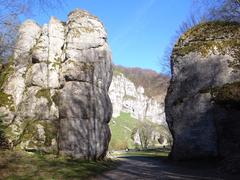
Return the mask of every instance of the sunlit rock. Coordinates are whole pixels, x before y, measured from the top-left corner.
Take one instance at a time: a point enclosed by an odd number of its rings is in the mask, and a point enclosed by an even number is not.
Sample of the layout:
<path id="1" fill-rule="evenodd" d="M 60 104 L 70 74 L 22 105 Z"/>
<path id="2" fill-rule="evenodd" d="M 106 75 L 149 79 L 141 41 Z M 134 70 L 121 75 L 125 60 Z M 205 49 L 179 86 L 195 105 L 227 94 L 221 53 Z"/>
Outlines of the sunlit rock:
<path id="1" fill-rule="evenodd" d="M 141 121 L 146 120 L 146 119 L 159 124 L 166 124 L 165 118 L 164 107 L 164 96 L 160 100 L 153 97 L 149 97 L 144 94 L 145 89 L 141 86 L 137 87 L 136 86 L 132 81 L 127 78 L 122 73 L 118 73 L 113 75 L 113 77 L 111 85 L 109 90 L 109 94 L 113 107 L 113 117 L 117 117 L 119 116 L 121 112 L 125 112 L 130 113 L 131 116 Z"/>
<path id="2" fill-rule="evenodd" d="M 24 22 L 20 28 L 14 54 L 14 58 L 2 72 L 1 86 L 0 107 L 1 113 L 5 115 L 3 123 L 8 125 L 5 133 L 5 137 L 8 141 L 10 147 L 14 149 L 22 149 L 32 151 L 58 152 L 62 154 L 84 159 L 104 159 L 110 138 L 110 133 L 108 125 L 112 114 L 112 108 L 110 100 L 108 96 L 108 91 L 112 77 L 112 73 L 111 52 L 107 42 L 107 34 L 102 23 L 94 16 L 85 11 L 78 9 L 70 13 L 66 23 L 52 17 L 49 23 L 41 27 L 31 20 Z"/>

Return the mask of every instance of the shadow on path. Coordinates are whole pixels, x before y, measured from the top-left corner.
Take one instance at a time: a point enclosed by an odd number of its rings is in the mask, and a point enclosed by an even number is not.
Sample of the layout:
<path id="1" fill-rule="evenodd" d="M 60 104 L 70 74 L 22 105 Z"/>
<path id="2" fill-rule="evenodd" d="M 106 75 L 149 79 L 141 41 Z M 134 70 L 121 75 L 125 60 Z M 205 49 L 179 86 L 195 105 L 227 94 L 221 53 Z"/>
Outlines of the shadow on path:
<path id="1" fill-rule="evenodd" d="M 114 170 L 109 171 L 92 179 L 103 180 L 115 180 L 144 179 L 177 180 L 225 180 L 229 180 L 233 179 L 239 180 L 239 177 L 228 176 L 221 173 L 214 162 L 202 162 L 198 163 L 190 162 L 173 162 L 164 157 L 156 158 L 152 157 L 132 156 L 128 156 L 124 157 L 122 156 L 117 158 L 121 161 L 120 166 Z"/>

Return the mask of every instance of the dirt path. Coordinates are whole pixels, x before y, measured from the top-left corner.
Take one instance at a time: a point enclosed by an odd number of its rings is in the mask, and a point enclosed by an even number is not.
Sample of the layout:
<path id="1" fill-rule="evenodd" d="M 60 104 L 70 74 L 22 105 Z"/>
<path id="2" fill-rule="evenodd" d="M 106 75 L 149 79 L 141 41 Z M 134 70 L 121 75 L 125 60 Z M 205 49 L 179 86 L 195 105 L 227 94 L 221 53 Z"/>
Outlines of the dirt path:
<path id="1" fill-rule="evenodd" d="M 148 179 L 173 180 L 229 180 L 233 179 L 239 180 L 239 177 L 230 177 L 222 174 L 214 164 L 205 163 L 201 163 L 197 165 L 192 163 L 174 163 L 165 158 L 154 158 L 135 156 L 131 156 L 129 157 L 117 157 L 121 161 L 121 165 L 117 169 L 109 171 L 103 174 L 91 179 L 102 180 L 115 180 Z"/>

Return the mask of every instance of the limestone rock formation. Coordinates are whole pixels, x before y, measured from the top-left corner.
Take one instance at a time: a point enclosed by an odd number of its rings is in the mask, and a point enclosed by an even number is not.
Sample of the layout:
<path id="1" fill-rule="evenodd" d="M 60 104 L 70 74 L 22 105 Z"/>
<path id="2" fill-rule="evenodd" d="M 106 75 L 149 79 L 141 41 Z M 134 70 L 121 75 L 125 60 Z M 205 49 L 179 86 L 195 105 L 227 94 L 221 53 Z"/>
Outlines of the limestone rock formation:
<path id="1" fill-rule="evenodd" d="M 136 119 L 141 120 L 147 119 L 155 123 L 162 124 L 166 124 L 164 109 L 164 95 L 162 99 L 156 99 L 152 97 L 149 97 L 144 94 L 145 89 L 141 86 L 138 87 L 130 80 L 123 74 L 118 72 L 113 75 L 113 77 L 111 85 L 109 90 L 109 94 L 113 107 L 113 117 L 115 118 L 119 116 L 121 112 L 125 112 L 130 113 L 131 116 Z"/>
<path id="2" fill-rule="evenodd" d="M 105 156 L 110 138 L 110 134 L 108 123 L 111 119 L 112 109 L 111 103 L 108 95 L 108 91 L 112 77 L 111 52 L 107 43 L 107 35 L 102 23 L 94 16 L 83 10 L 75 10 L 69 14 L 67 22 L 62 22 L 55 18 L 51 18 L 50 22 L 41 27 L 33 21 L 28 20 L 21 25 L 19 32 L 19 37 L 16 44 L 13 60 L 1 73 L 1 99 L 0 108 L 1 112 L 5 114 L 4 123 L 6 127 L 5 132 L 5 137 L 12 148 L 17 148 L 29 150 L 42 150 L 50 152 L 54 151 L 73 156 L 77 158 L 92 159 L 100 159 Z"/>
<path id="3" fill-rule="evenodd" d="M 240 120 L 240 61 L 240 24 L 231 22 L 211 22 L 209 23 L 201 24 L 188 31 L 180 38 L 173 51 L 171 62 L 172 72 L 172 77 L 166 99 L 166 118 L 174 139 L 174 143 L 171 154 L 172 158 L 177 159 L 189 159 L 198 158 L 239 156 L 240 148 Z"/>

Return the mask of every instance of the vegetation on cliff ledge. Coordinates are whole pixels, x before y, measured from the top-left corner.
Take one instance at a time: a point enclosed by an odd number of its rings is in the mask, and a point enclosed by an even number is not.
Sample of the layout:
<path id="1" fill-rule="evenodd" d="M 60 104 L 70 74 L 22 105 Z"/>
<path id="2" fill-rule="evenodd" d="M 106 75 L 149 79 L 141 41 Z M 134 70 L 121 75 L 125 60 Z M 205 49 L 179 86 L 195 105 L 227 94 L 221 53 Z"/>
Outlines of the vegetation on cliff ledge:
<path id="1" fill-rule="evenodd" d="M 200 52 L 203 57 L 205 57 L 211 53 L 219 53 L 223 55 L 229 53 L 229 50 L 233 52 L 233 57 L 236 59 L 240 57 L 240 39 L 239 41 L 240 33 L 240 23 L 234 22 L 217 21 L 213 22 L 202 23 L 192 28 L 182 35 L 179 40 L 173 53 L 179 56 L 183 56 L 188 54 L 192 52 Z"/>
<path id="2" fill-rule="evenodd" d="M 52 149 L 48 149 L 48 152 L 52 152 L 53 153 L 58 150 L 57 149 L 56 147 L 52 147 L 52 141 L 55 140 L 56 140 L 57 134 L 57 130 L 54 123 L 45 120 L 41 120 L 25 119 L 25 120 L 21 126 L 21 127 L 23 130 L 21 134 L 19 135 L 18 139 L 14 142 L 14 146 L 16 146 L 16 149 L 22 149 L 21 146 L 22 142 L 27 147 L 23 147 L 27 150 L 34 149 L 40 149 L 44 150 L 44 148 L 51 147 L 51 148 Z M 42 127 L 43 134 L 39 133 L 39 130 L 40 132 Z"/>
<path id="3" fill-rule="evenodd" d="M 231 108 L 235 108 L 239 109 L 240 107 L 240 82 L 236 82 L 228 84 L 227 84 L 221 87 L 214 88 L 213 91 L 213 95 L 216 102 L 216 103 L 221 104 L 225 106 L 227 106 Z"/>
<path id="4" fill-rule="evenodd" d="M 9 78 L 11 74 L 13 74 L 14 71 L 13 64 L 14 61 L 12 57 L 10 59 L 9 57 L 8 63 L 3 65 L 1 63 L 0 76 L 0 89 L 2 90 L 5 83 Z"/>
<path id="5" fill-rule="evenodd" d="M 12 96 L 1 91 L 0 92 L 0 107 L 4 107 L 10 110 L 10 111 L 14 111 L 15 109 L 14 105 L 13 98 Z"/>
<path id="6" fill-rule="evenodd" d="M 48 101 L 48 107 L 50 108 L 52 104 L 51 94 L 50 89 L 41 89 L 37 92 L 36 96 L 37 98 L 41 98 L 42 97 L 47 99 Z"/>

